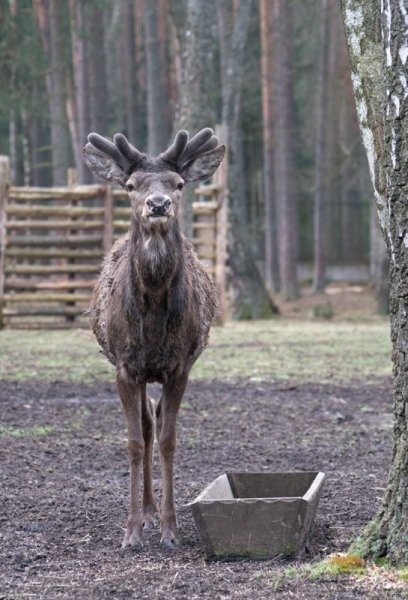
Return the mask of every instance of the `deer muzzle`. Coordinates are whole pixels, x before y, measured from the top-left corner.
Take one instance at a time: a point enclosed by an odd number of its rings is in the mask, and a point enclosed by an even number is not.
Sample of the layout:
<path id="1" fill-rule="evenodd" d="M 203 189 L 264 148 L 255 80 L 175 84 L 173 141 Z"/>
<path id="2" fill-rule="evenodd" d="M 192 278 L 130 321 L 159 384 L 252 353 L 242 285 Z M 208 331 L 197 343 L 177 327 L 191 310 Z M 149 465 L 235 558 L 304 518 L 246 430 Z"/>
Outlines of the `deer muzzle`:
<path id="1" fill-rule="evenodd" d="M 156 195 L 152 194 L 147 197 L 145 201 L 145 208 L 144 212 L 146 216 L 151 217 L 161 217 L 170 216 L 172 213 L 172 201 L 170 197 L 166 195 Z"/>

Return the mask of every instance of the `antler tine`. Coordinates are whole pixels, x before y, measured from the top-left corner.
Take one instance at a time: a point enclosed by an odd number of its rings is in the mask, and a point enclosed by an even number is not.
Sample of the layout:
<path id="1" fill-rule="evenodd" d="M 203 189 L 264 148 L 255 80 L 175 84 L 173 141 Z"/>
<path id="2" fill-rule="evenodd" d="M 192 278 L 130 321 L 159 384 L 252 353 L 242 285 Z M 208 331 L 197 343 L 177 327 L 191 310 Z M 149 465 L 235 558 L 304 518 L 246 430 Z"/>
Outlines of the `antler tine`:
<path id="1" fill-rule="evenodd" d="M 129 143 L 124 135 L 119 133 L 114 136 L 114 143 L 100 135 L 96 133 L 90 133 L 88 136 L 88 141 L 97 149 L 106 155 L 111 157 L 116 164 L 127 174 L 129 175 L 135 167 L 145 159 L 146 155 L 141 153 L 133 146 Z"/>
<path id="2" fill-rule="evenodd" d="M 210 139 L 198 148 L 193 153 L 186 151 L 182 157 L 182 166 L 195 159 L 200 155 L 210 151 L 216 148 L 219 144 L 219 140 L 217 136 L 213 135 Z"/>
<path id="3" fill-rule="evenodd" d="M 141 163 L 146 157 L 146 155 L 140 152 L 138 149 L 128 142 L 127 138 L 121 133 L 114 134 L 114 143 L 119 151 L 127 160 L 131 166 Z"/>
<path id="4" fill-rule="evenodd" d="M 177 165 L 185 150 L 188 144 L 189 136 L 188 131 L 181 129 L 183 130 L 178 131 L 172 144 L 169 148 L 160 155 L 162 159 L 173 164 Z"/>
<path id="5" fill-rule="evenodd" d="M 204 128 L 195 135 L 188 143 L 181 158 L 183 165 L 195 158 L 200 154 L 204 152 L 208 151 L 214 148 L 218 145 L 218 139 L 211 128 Z"/>
<path id="6" fill-rule="evenodd" d="M 115 144 L 110 141 L 102 136 L 96 133 L 90 133 L 87 138 L 92 145 L 103 153 L 109 156 L 117 163 L 122 167 L 123 158 Z"/>

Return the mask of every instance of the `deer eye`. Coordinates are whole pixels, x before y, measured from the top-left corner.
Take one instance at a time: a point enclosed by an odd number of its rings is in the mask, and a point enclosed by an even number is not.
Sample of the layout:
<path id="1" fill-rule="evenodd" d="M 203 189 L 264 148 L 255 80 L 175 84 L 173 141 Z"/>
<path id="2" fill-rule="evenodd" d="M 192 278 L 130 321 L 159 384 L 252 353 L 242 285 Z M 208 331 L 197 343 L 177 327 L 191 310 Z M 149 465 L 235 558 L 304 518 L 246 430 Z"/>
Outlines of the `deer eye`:
<path id="1" fill-rule="evenodd" d="M 133 190 L 135 189 L 133 184 L 131 183 L 129 183 L 126 186 L 126 190 L 129 192 L 135 191 Z"/>
<path id="2" fill-rule="evenodd" d="M 177 184 L 177 188 L 179 191 L 183 190 L 184 184 L 185 183 L 180 182 Z"/>

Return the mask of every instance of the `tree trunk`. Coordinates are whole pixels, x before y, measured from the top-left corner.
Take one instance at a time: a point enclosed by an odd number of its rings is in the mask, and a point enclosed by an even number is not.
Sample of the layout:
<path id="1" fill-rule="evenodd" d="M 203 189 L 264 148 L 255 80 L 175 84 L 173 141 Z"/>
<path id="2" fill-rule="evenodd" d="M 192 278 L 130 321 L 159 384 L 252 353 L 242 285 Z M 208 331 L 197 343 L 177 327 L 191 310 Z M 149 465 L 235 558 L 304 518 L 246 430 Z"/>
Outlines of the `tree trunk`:
<path id="1" fill-rule="evenodd" d="M 408 88 L 407 60 L 408 56 L 408 29 L 406 4 L 389 0 L 342 0 L 342 6 L 353 77 L 353 85 L 361 131 L 369 162 L 381 227 L 386 241 L 390 264 L 390 302 L 392 353 L 394 368 L 394 444 L 391 470 L 385 497 L 379 512 L 356 543 L 354 548 L 367 557 L 387 556 L 392 564 L 408 564 L 408 438 L 407 434 L 408 394 L 408 288 L 407 282 L 408 258 L 407 252 L 408 242 L 408 120 L 407 104 Z"/>
<path id="2" fill-rule="evenodd" d="M 90 113 L 91 131 L 106 133 L 108 122 L 107 89 L 106 72 L 106 60 L 104 42 L 105 37 L 104 18 L 104 10 L 97 3 L 91 3 L 86 7 L 87 15 L 87 34 L 88 46 L 89 66 L 88 70 L 89 76 L 89 95 Z M 80 140 L 81 148 L 86 142 L 86 138 Z M 129 17 L 125 25 L 133 23 Z M 132 77 L 132 73 L 129 73 L 129 81 Z"/>
<path id="3" fill-rule="evenodd" d="M 66 184 L 67 166 L 67 133 L 65 107 L 64 78 L 64 64 L 63 27 L 61 10 L 62 4 L 54 0 L 34 0 L 34 10 L 41 38 L 44 54 L 50 61 L 50 67 L 46 75 L 46 85 L 48 100 L 50 129 L 51 133 L 52 176 L 54 185 L 62 185 Z"/>
<path id="4" fill-rule="evenodd" d="M 147 148 L 148 154 L 153 155 L 157 155 L 165 149 L 170 137 L 170 132 L 166 115 L 166 106 L 167 102 L 165 84 L 164 67 L 160 50 L 160 42 L 158 34 L 158 7 L 156 2 L 148 2 L 145 6 L 145 19 L 144 24 L 146 51 L 147 102 L 148 143 Z"/>
<path id="5" fill-rule="evenodd" d="M 279 292 L 279 269 L 278 262 L 276 204 L 274 185 L 273 167 L 274 163 L 273 144 L 274 140 L 273 131 L 274 99 L 272 82 L 274 62 L 272 51 L 272 5 L 269 0 L 260 0 L 260 4 L 261 54 L 261 77 L 262 99 L 263 125 L 263 183 L 265 214 L 265 282 L 270 295 Z"/>
<path id="6" fill-rule="evenodd" d="M 233 299 L 234 311 L 236 318 L 258 318 L 270 316 L 276 309 L 272 303 L 256 264 L 250 244 L 250 235 L 246 217 L 247 207 L 244 194 L 245 190 L 243 155 L 243 145 L 240 128 L 241 102 L 244 52 L 253 2 L 249 0 L 241 2 L 236 8 L 231 0 L 220 0 L 217 4 L 217 13 L 220 53 L 222 100 L 222 119 L 228 129 L 228 140 L 221 140 L 227 144 L 229 159 L 229 188 L 231 201 L 230 214 L 231 227 L 230 236 L 230 261 L 233 274 L 234 290 Z"/>
<path id="7" fill-rule="evenodd" d="M 274 81 L 276 109 L 276 115 L 274 126 L 275 135 L 274 154 L 274 175 L 277 212 L 279 259 L 279 274 L 282 297 L 286 300 L 295 300 L 299 295 L 297 276 L 297 252 L 298 242 L 297 219 L 297 210 L 294 191 L 294 180 L 293 149 L 292 142 L 293 134 L 292 129 L 294 116 L 293 109 L 292 71 L 293 67 L 293 33 L 291 29 L 291 3 L 274 0 L 273 7 L 274 26 L 273 45 L 276 64 L 274 74 Z"/>
<path id="8" fill-rule="evenodd" d="M 316 143 L 315 150 L 314 231 L 314 275 L 313 288 L 315 292 L 321 292 L 325 289 L 326 271 L 326 246 L 325 233 L 326 229 L 325 210 L 325 202 L 327 190 L 327 140 L 326 136 L 328 109 L 328 95 L 326 91 L 328 86 L 329 27 L 330 19 L 330 0 L 322 0 L 322 4 L 320 17 L 319 54 L 318 77 L 316 88 Z"/>
<path id="9" fill-rule="evenodd" d="M 187 0 L 187 20 L 184 32 L 182 75 L 181 87 L 179 91 L 179 104 L 176 119 L 178 127 L 183 127 L 194 132 L 215 122 L 213 107 L 210 100 L 213 90 L 214 83 L 213 76 L 213 67 L 215 44 L 214 33 L 214 5 L 210 2 L 203 2 L 199 0 Z"/>
<path id="10" fill-rule="evenodd" d="M 215 122 L 215 115 L 211 99 L 214 87 L 214 52 L 215 46 L 214 32 L 215 16 L 214 5 L 210 2 L 203 2 L 199 0 L 187 0 L 187 10 L 181 10 L 181 3 L 172 2 L 171 11 L 173 21 L 180 37 L 182 58 L 181 67 L 181 78 L 179 90 L 179 97 L 174 124 L 176 130 L 180 128 L 186 129 L 192 134 L 205 127 L 214 126 Z M 184 194 L 182 212 L 183 230 L 187 235 L 191 235 L 193 190 L 188 186 Z"/>
<path id="11" fill-rule="evenodd" d="M 389 315 L 389 266 L 386 246 L 382 234 L 378 220 L 377 212 L 374 203 L 370 211 L 370 275 L 374 283 L 377 308 L 378 314 L 385 315 Z"/>
<path id="12" fill-rule="evenodd" d="M 83 8 L 81 0 L 70 0 L 69 5 L 70 12 L 72 59 L 74 79 L 74 94 L 75 102 L 71 102 L 71 118 L 75 118 L 76 128 L 76 140 L 73 140 L 74 146 L 74 155 L 77 172 L 77 177 L 78 183 L 89 183 L 93 178 L 82 157 L 82 148 L 86 141 L 87 135 L 91 130 L 90 108 L 89 97 L 89 88 L 87 42 L 84 32 L 84 19 Z"/>

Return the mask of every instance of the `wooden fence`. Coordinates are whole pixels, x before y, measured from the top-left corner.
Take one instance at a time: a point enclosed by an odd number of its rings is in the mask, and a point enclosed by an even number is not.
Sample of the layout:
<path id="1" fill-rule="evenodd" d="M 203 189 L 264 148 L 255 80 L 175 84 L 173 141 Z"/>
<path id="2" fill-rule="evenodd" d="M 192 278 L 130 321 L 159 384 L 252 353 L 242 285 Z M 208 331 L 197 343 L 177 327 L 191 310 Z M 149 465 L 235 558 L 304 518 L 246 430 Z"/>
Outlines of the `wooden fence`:
<path id="1" fill-rule="evenodd" d="M 0 157 L 0 327 L 29 328 L 62 328 L 88 326 L 84 313 L 88 306 L 95 281 L 99 271 L 103 254 L 109 250 L 114 240 L 129 229 L 130 209 L 126 192 L 107 185 L 82 185 L 47 188 L 10 186 L 8 157 Z M 226 171 L 225 167 L 217 176 L 217 180 L 211 185 L 198 188 L 193 206 L 193 238 L 198 254 L 216 283 L 220 300 L 224 306 L 225 282 L 227 204 Z"/>

